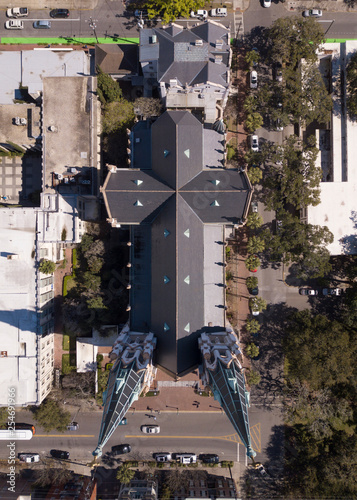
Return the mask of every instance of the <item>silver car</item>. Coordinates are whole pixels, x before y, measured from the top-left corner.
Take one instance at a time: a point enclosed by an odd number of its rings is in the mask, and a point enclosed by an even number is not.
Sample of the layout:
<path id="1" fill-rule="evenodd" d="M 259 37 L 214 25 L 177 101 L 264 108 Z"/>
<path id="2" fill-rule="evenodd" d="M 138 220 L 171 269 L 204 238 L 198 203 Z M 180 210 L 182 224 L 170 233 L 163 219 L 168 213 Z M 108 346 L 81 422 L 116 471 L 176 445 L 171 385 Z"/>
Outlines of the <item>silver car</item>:
<path id="1" fill-rule="evenodd" d="M 50 29 L 51 27 L 51 21 L 45 20 L 38 20 L 33 23 L 33 28 L 38 29 Z"/>

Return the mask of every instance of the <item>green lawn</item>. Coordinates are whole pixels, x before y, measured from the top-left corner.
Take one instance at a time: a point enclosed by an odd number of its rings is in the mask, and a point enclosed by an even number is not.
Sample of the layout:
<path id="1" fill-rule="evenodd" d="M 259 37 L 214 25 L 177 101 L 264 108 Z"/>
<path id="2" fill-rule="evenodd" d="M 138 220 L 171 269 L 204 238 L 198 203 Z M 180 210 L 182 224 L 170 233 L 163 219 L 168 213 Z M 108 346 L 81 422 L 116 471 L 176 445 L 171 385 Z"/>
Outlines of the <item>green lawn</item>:
<path id="1" fill-rule="evenodd" d="M 72 372 L 76 370 L 76 355 L 74 354 L 63 354 L 62 357 L 62 371 L 63 375 L 67 375 Z"/>
<path id="2" fill-rule="evenodd" d="M 64 334 L 63 337 L 63 341 L 62 346 L 63 350 L 69 351 L 70 347 L 70 339 L 69 335 Z"/>

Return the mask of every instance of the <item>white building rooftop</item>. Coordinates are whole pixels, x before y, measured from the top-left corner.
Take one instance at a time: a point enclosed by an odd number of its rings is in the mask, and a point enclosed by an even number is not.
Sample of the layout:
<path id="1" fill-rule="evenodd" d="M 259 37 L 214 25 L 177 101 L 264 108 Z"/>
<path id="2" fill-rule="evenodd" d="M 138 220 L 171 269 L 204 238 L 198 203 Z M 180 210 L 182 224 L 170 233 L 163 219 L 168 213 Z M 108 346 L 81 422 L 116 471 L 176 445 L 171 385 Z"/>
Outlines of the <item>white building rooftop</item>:
<path id="1" fill-rule="evenodd" d="M 347 254 L 357 254 L 357 170 L 354 161 L 357 156 L 357 123 L 351 121 L 341 108 L 340 103 L 339 91 L 336 89 L 337 96 L 334 100 L 334 109 L 331 123 L 330 152 L 330 171 L 329 180 L 321 183 L 321 203 L 315 207 L 308 207 L 308 223 L 322 226 L 326 225 L 334 236 L 334 241 L 327 247 L 332 255 Z M 325 55 L 320 53 L 320 57 L 332 57 L 332 86 L 337 85 L 340 80 L 341 72 L 357 49 L 357 41 L 348 41 L 343 44 L 335 43 L 324 44 Z M 320 142 L 320 149 L 324 146 Z"/>

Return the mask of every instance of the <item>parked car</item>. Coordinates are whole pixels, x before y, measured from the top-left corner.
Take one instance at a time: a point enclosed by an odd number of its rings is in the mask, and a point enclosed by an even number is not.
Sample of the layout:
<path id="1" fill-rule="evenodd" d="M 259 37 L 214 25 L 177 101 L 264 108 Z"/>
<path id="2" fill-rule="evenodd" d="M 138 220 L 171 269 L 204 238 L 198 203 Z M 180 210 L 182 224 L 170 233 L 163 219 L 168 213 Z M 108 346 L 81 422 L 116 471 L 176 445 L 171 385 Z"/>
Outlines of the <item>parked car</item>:
<path id="1" fill-rule="evenodd" d="M 257 152 L 259 152 L 259 139 L 257 135 L 252 135 L 251 138 L 251 147 L 252 151 Z"/>
<path id="2" fill-rule="evenodd" d="M 257 73 L 255 70 L 252 70 L 250 73 L 250 87 L 251 89 L 255 89 L 257 88 L 257 84 L 258 80 Z"/>
<path id="3" fill-rule="evenodd" d="M 263 0 L 263 5 L 266 9 L 267 8 L 271 7 L 271 0 Z"/>
<path id="4" fill-rule="evenodd" d="M 258 203 L 255 201 L 254 200 L 251 204 L 252 211 L 253 213 L 257 213 L 258 211 Z"/>
<path id="5" fill-rule="evenodd" d="M 198 10 L 196 11 L 191 11 L 190 13 L 190 17 L 193 18 L 206 18 L 208 17 L 208 13 L 207 10 Z"/>
<path id="6" fill-rule="evenodd" d="M 309 9 L 311 10 L 307 10 L 303 11 L 302 15 L 305 17 L 322 17 L 322 10 L 318 9 Z"/>
<path id="7" fill-rule="evenodd" d="M 315 289 L 304 288 L 300 288 L 302 289 L 299 289 L 299 294 L 302 295 L 314 296 L 319 295 L 319 291 Z"/>
<path id="8" fill-rule="evenodd" d="M 268 476 L 268 475 L 263 465 L 264 464 L 256 464 L 255 470 L 257 470 L 258 471 L 260 475 L 264 476 Z"/>
<path id="9" fill-rule="evenodd" d="M 70 11 L 67 9 L 62 8 L 58 9 L 54 9 L 50 11 L 50 16 L 53 18 L 65 18 L 69 17 L 69 15 Z"/>
<path id="10" fill-rule="evenodd" d="M 175 459 L 181 463 L 184 464 L 196 463 L 197 461 L 197 457 L 195 454 L 191 453 L 179 453 L 175 454 Z"/>
<path id="11" fill-rule="evenodd" d="M 219 463 L 219 456 L 216 454 L 201 454 L 200 456 L 199 454 L 199 459 L 204 463 L 210 463 L 215 464 Z"/>
<path id="12" fill-rule="evenodd" d="M 13 20 L 9 20 L 5 22 L 5 28 L 8 29 L 16 30 L 20 30 L 24 28 L 24 24 L 23 21 L 15 19 Z"/>
<path id="13" fill-rule="evenodd" d="M 163 452 L 161 453 L 156 453 L 154 454 L 154 458 L 155 458 L 157 462 L 167 462 L 171 461 L 172 457 L 171 453 L 167 452 Z"/>
<path id="14" fill-rule="evenodd" d="M 50 29 L 51 27 L 51 21 L 45 20 L 38 20 L 33 23 L 33 27 L 36 29 Z"/>
<path id="15" fill-rule="evenodd" d="M 13 8 L 9 8 L 6 13 L 7 17 L 12 18 L 27 17 L 29 13 L 28 8 L 20 7 L 15 7 Z"/>
<path id="16" fill-rule="evenodd" d="M 259 290 L 258 286 L 256 287 L 252 288 L 254 289 L 249 290 L 251 295 L 255 296 L 259 295 Z"/>
<path id="17" fill-rule="evenodd" d="M 322 291 L 323 295 L 334 295 L 338 296 L 341 295 L 342 291 L 342 289 L 340 288 L 336 288 L 332 289 L 323 289 Z"/>
<path id="18" fill-rule="evenodd" d="M 40 455 L 37 453 L 19 453 L 18 456 L 20 462 L 28 463 L 32 463 L 39 462 L 40 460 Z"/>
<path id="19" fill-rule="evenodd" d="M 69 459 L 70 454 L 68 453 L 70 452 L 66 451 L 52 449 L 51 451 L 50 449 L 50 455 L 55 458 L 62 459 Z"/>
<path id="20" fill-rule="evenodd" d="M 75 431 L 79 429 L 79 424 L 76 422 L 72 422 L 67 426 L 67 430 L 70 431 Z"/>
<path id="21" fill-rule="evenodd" d="M 226 17 L 227 15 L 227 8 L 223 7 L 215 9 L 211 9 L 210 14 L 211 17 Z"/>
<path id="22" fill-rule="evenodd" d="M 156 434 L 160 433 L 160 426 L 156 425 L 142 425 L 141 427 L 141 431 L 146 434 Z"/>
<path id="23" fill-rule="evenodd" d="M 123 444 L 119 445 L 116 445 L 111 448 L 111 453 L 113 456 L 117 455 L 126 454 L 131 452 L 131 446 L 128 444 Z"/>

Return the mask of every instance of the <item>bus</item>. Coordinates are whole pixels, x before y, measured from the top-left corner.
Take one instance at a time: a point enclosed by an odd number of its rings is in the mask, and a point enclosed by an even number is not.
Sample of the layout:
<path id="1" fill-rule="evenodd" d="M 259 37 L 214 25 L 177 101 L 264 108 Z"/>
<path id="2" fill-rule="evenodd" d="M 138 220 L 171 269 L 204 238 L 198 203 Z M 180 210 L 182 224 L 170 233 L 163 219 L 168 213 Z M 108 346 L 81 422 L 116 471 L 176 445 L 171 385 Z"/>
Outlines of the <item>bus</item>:
<path id="1" fill-rule="evenodd" d="M 5 440 L 9 441 L 18 440 L 29 440 L 33 437 L 33 433 L 32 430 L 28 429 L 16 429 L 15 431 L 8 429 L 4 430 L 0 430 L 0 440 Z"/>

